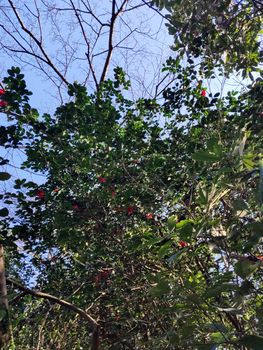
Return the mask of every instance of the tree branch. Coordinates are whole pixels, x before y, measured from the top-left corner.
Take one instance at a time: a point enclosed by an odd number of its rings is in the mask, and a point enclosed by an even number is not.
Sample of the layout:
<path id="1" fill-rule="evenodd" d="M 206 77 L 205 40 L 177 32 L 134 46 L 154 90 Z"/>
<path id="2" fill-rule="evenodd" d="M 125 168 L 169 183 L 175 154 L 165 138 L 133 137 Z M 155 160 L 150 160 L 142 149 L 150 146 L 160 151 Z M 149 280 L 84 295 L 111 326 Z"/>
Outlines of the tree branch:
<path id="1" fill-rule="evenodd" d="M 116 4 L 116 0 L 112 0 L 112 14 L 110 24 L 110 28 L 108 40 L 108 52 L 103 69 L 100 80 L 100 84 L 105 80 L 109 67 L 114 47 L 113 44 L 113 38 L 115 26 L 115 23 L 117 18 L 123 11 L 125 6 L 128 2 L 128 0 L 124 0 L 119 9 L 115 12 Z"/>
<path id="2" fill-rule="evenodd" d="M 62 306 L 78 314 L 79 315 L 91 325 L 93 329 L 92 340 L 91 350 L 98 350 L 99 348 L 99 325 L 97 321 L 93 318 L 86 312 L 78 307 L 62 299 L 60 299 L 52 295 L 45 293 L 32 290 L 24 286 L 11 278 L 6 279 L 9 284 L 13 284 L 15 287 L 24 292 L 35 297 L 45 299 Z"/>
<path id="3" fill-rule="evenodd" d="M 69 83 L 64 76 L 55 66 L 48 55 L 44 49 L 40 40 L 38 40 L 36 36 L 27 28 L 25 26 L 17 10 L 12 1 L 13 0 L 8 0 L 8 1 L 23 31 L 28 34 L 30 38 L 34 41 L 39 48 L 46 60 L 46 63 L 50 66 L 63 82 L 67 85 L 69 85 Z"/>
<path id="4" fill-rule="evenodd" d="M 85 42 L 87 46 L 88 51 L 86 54 L 86 55 L 91 72 L 97 89 L 98 90 L 99 85 L 97 79 L 94 68 L 92 62 L 91 56 L 90 43 L 86 35 L 83 25 L 81 21 L 80 15 L 78 13 L 77 9 L 76 9 L 72 0 L 70 0 L 71 5 L 74 11 L 76 17 L 80 26 L 83 37 Z"/>

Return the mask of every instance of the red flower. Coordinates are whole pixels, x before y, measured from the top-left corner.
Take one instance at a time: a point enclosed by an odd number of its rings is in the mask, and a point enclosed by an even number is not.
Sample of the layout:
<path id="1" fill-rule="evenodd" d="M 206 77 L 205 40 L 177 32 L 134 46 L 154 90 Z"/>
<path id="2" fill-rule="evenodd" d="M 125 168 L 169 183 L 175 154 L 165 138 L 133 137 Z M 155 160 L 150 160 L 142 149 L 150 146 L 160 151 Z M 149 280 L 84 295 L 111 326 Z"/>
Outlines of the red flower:
<path id="1" fill-rule="evenodd" d="M 77 211 L 80 210 L 80 206 L 76 203 L 74 204 L 72 204 L 72 208 Z"/>
<path id="2" fill-rule="evenodd" d="M 203 89 L 201 92 L 201 96 L 205 97 L 206 95 L 206 90 Z"/>
<path id="3" fill-rule="evenodd" d="M 132 215 L 134 213 L 135 209 L 134 207 L 128 207 L 127 210 L 128 215 Z"/>
<path id="4" fill-rule="evenodd" d="M 6 91 L 4 89 L 0 89 L 0 95 L 4 95 Z"/>
<path id="5" fill-rule="evenodd" d="M 8 102 L 4 101 L 5 100 L 0 100 L 0 107 L 4 107 L 8 105 Z"/>
<path id="6" fill-rule="evenodd" d="M 106 183 L 107 181 L 108 180 L 104 177 L 99 177 L 98 179 L 99 183 Z"/>
<path id="7" fill-rule="evenodd" d="M 37 189 L 36 195 L 39 199 L 43 200 L 45 197 L 45 192 L 43 190 L 39 189 L 38 191 Z"/>
<path id="8" fill-rule="evenodd" d="M 153 214 L 151 213 L 147 213 L 146 215 L 146 219 L 150 219 L 149 220 L 154 218 Z"/>
<path id="9" fill-rule="evenodd" d="M 109 269 L 104 269 L 106 270 L 99 271 L 99 272 L 94 278 L 95 286 L 97 286 L 98 287 L 100 283 L 107 279 L 111 273 L 111 270 Z"/>
<path id="10" fill-rule="evenodd" d="M 179 245 L 182 249 L 183 248 L 188 246 L 188 243 L 184 241 L 179 241 Z"/>
<path id="11" fill-rule="evenodd" d="M 104 270 L 100 272 L 101 279 L 107 279 L 109 276 L 111 272 L 110 270 Z"/>

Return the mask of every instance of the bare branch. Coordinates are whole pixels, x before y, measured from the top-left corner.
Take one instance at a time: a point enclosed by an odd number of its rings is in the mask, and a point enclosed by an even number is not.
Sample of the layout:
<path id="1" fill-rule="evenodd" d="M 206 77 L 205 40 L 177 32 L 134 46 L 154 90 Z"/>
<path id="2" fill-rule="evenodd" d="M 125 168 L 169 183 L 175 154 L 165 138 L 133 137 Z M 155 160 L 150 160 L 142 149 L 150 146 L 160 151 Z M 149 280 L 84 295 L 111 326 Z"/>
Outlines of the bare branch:
<path id="1" fill-rule="evenodd" d="M 115 23 L 118 16 L 120 16 L 123 11 L 125 6 L 128 2 L 128 0 L 124 0 L 119 9 L 115 13 L 116 4 L 116 0 L 112 0 L 112 14 L 110 24 L 110 28 L 108 40 L 108 52 L 103 69 L 100 80 L 100 84 L 105 80 L 109 67 L 109 66 L 113 51 L 113 38 L 115 26 Z"/>
<path id="2" fill-rule="evenodd" d="M 70 2 L 74 11 L 76 17 L 80 26 L 81 30 L 85 43 L 86 43 L 88 52 L 86 53 L 86 57 L 87 57 L 90 69 L 93 77 L 97 90 L 99 86 L 97 79 L 90 54 L 91 54 L 90 49 L 90 43 L 86 35 L 80 16 L 77 11 L 72 0 L 70 0 Z"/>
<path id="3" fill-rule="evenodd" d="M 69 83 L 64 76 L 55 66 L 46 52 L 40 40 L 36 38 L 36 37 L 24 24 L 17 10 L 12 1 L 13 0 L 8 0 L 8 1 L 23 31 L 28 34 L 30 38 L 34 41 L 41 51 L 45 58 L 47 63 L 54 71 L 65 84 L 68 85 Z"/>

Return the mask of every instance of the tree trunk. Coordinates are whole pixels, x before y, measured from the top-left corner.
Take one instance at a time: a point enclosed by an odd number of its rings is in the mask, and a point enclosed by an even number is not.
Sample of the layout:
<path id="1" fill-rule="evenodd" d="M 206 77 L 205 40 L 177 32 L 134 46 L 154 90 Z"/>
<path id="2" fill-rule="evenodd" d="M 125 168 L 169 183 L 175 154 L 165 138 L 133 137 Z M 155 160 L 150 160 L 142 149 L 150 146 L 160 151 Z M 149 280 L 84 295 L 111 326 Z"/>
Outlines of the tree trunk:
<path id="1" fill-rule="evenodd" d="M 7 344 L 10 339 L 10 328 L 9 315 L 8 300 L 7 296 L 6 279 L 5 275 L 4 254 L 4 249 L 2 244 L 0 244 L 0 349 L 1 349 Z"/>

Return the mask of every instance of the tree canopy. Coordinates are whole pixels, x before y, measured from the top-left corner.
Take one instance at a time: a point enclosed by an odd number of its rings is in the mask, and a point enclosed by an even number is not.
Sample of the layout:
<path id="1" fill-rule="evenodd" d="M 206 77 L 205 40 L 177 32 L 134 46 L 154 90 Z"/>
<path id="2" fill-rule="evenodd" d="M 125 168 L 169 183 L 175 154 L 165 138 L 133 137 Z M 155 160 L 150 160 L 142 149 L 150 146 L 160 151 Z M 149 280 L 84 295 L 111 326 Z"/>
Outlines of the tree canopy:
<path id="1" fill-rule="evenodd" d="M 93 349 L 191 349 L 230 350 L 263 349 L 263 322 L 262 270 L 263 258 L 262 235 L 263 171 L 262 146 L 263 114 L 262 110 L 262 73 L 259 68 L 260 52 L 258 35 L 261 4 L 256 1 L 216 1 L 205 7 L 206 2 L 190 1 L 155 1 L 156 6 L 147 2 L 148 9 L 168 18 L 169 33 L 174 35 L 178 51 L 159 68 L 172 79 L 154 96 L 132 98 L 131 82 L 121 67 L 114 67 L 112 76 L 103 78 L 92 92 L 88 92 L 85 84 L 66 82 L 68 101 L 58 104 L 54 114 L 40 113 L 30 103 L 30 92 L 20 68 L 14 66 L 9 69 L 0 89 L 0 114 L 7 117 L 1 126 L 0 145 L 4 150 L 24 151 L 22 169 L 45 176 L 42 184 L 23 177 L 17 178 L 1 196 L 1 249 L 5 248 L 6 274 L 1 251 L 0 278 L 1 301 L 0 318 L 0 347 L 4 349 Z M 209 90 L 205 81 L 209 76 L 212 86 L 217 74 L 226 77 L 235 70 L 251 72 L 253 80 L 246 88 L 224 94 L 214 88 Z M 7 166 L 12 166 L 11 159 L 2 153 L 0 181 L 7 184 L 13 177 Z M 222 25 L 228 19 L 229 33 Z M 221 58 L 226 49 L 229 59 Z M 163 6 L 170 14 L 160 12 Z M 216 21 L 220 14 L 222 23 Z"/>

